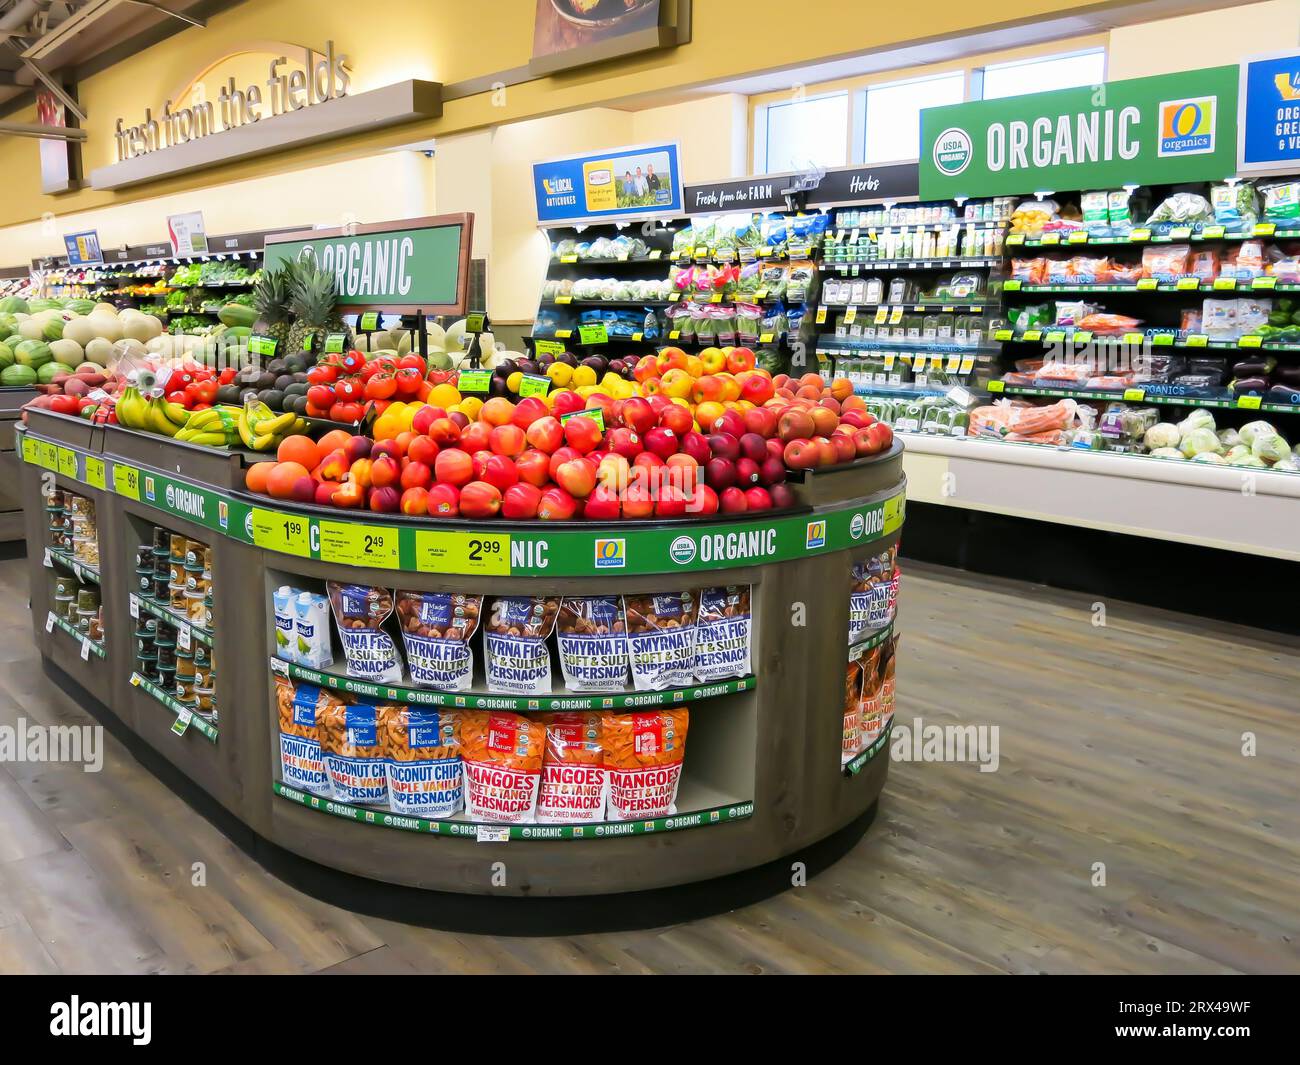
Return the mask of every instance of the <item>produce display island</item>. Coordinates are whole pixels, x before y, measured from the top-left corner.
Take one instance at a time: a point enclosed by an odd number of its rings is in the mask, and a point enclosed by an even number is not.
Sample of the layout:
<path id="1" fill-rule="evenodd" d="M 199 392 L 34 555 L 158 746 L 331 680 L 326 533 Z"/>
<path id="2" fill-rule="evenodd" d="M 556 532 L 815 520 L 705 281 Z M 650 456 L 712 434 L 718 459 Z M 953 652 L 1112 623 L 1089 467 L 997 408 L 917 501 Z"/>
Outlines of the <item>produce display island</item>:
<path id="1" fill-rule="evenodd" d="M 870 558 L 893 558 L 904 516 L 901 444 L 873 457 L 804 473 L 793 509 L 676 521 L 480 522 L 349 512 L 247 494 L 242 456 L 34 409 L 18 440 L 36 640 L 48 672 L 71 689 L 168 783 L 271 869 L 304 890 L 358 909 L 435 925 L 517 930 L 649 925 L 664 916 L 653 900 L 673 895 L 677 909 L 722 910 L 789 885 L 793 861 L 814 871 L 848 847 L 868 825 L 885 780 L 893 685 L 891 660 L 888 709 L 857 749 L 848 749 L 845 677 L 893 652 L 896 575 L 885 608 L 852 620 L 851 589 Z M 348 801 L 301 786 L 304 765 L 284 708 L 305 686 L 324 707 L 340 696 L 383 711 L 490 711 L 513 715 L 682 708 L 673 806 L 665 815 L 586 818 L 576 823 L 476 816 L 467 809 L 442 817 L 400 813 L 394 769 L 392 803 Z M 280 592 L 343 586 L 376 592 L 410 633 L 402 602 L 444 592 L 463 597 L 504 597 L 618 597 L 628 608 L 630 640 L 635 604 L 722 587 L 744 603 L 749 671 L 722 679 L 641 685 L 635 668 L 622 690 L 568 691 L 558 662 L 534 689 L 512 694 L 486 679 L 481 642 L 499 638 L 491 624 L 472 642 L 467 684 L 445 688 L 419 683 L 408 670 L 358 677 L 341 655 L 324 665 L 296 659 L 278 621 Z M 77 527 L 74 552 L 51 543 L 64 516 Z M 152 673 L 154 655 L 187 663 L 183 671 Z M 160 585 L 170 560 L 173 603 Z"/>

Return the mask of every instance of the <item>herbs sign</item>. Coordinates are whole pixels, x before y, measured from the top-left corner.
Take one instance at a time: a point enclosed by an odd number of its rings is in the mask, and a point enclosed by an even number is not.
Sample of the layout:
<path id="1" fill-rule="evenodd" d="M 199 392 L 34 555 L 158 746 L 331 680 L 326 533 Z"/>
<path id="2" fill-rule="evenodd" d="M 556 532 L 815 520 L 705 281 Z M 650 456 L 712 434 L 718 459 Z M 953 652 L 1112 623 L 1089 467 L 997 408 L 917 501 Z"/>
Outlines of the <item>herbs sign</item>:
<path id="1" fill-rule="evenodd" d="M 1227 66 L 988 101 L 978 101 L 923 110 L 919 194 L 925 199 L 1196 181 L 1219 180 L 1235 171 L 1237 68 Z"/>
<path id="2" fill-rule="evenodd" d="M 146 108 L 143 122 L 128 127 L 122 117 L 116 120 L 114 135 L 118 162 L 299 110 L 347 95 L 351 83 L 346 54 L 335 54 L 333 40 L 327 42 L 325 55 L 319 57 L 310 48 L 303 48 L 302 69 L 283 70 L 290 60 L 285 55 L 270 60 L 266 81 L 238 88 L 233 77 L 220 89 L 217 101 L 199 100 L 186 107 L 173 108 L 175 101 L 165 100 L 160 116 L 155 117 L 150 108 Z"/>

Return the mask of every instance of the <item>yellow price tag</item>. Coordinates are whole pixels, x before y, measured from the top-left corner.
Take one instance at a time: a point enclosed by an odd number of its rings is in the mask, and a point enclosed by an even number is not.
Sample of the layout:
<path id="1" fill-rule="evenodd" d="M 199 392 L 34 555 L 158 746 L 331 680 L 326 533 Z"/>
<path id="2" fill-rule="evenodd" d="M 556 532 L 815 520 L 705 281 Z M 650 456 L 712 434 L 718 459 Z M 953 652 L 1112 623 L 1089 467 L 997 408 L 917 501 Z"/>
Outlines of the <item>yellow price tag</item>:
<path id="1" fill-rule="evenodd" d="M 997 342 L 1004 342 L 1011 341 L 1014 335 L 1013 331 L 1009 329 L 999 329 L 994 332 L 993 339 Z"/>
<path id="2" fill-rule="evenodd" d="M 1122 397 L 1124 401 L 1131 402 L 1140 402 L 1144 401 L 1145 395 L 1144 390 L 1139 388 L 1130 388 L 1124 390 Z"/>
<path id="3" fill-rule="evenodd" d="M 958 373 L 961 365 L 961 356 L 958 354 L 950 354 L 947 359 L 945 370 L 950 374 Z"/>
<path id="4" fill-rule="evenodd" d="M 57 450 L 57 465 L 58 471 L 61 475 L 70 479 L 76 480 L 78 471 L 77 453 L 71 449 L 60 447 Z"/>
<path id="5" fill-rule="evenodd" d="M 1261 405 L 1261 396 L 1242 395 L 1238 397 L 1236 406 L 1240 409 L 1259 410 Z"/>
<path id="6" fill-rule="evenodd" d="M 1144 341 L 1144 334 L 1133 332 L 1123 334 L 1120 342 L 1125 345 L 1140 344 Z"/>
<path id="7" fill-rule="evenodd" d="M 1241 348 L 1260 348 L 1262 341 L 1262 337 L 1258 335 L 1248 335 L 1240 338 L 1238 343 Z"/>
<path id="8" fill-rule="evenodd" d="M 571 304 L 573 297 L 570 295 L 564 295 L 556 297 L 554 301 L 557 305 L 564 305 Z"/>
<path id="9" fill-rule="evenodd" d="M 1141 291 L 1156 290 L 1159 283 L 1156 278 L 1148 277 L 1138 279 L 1136 283 L 1136 288 Z"/>
<path id="10" fill-rule="evenodd" d="M 87 455 L 85 461 L 85 475 L 86 483 L 92 487 L 103 491 L 107 489 L 106 472 L 105 462 L 101 459 Z"/>
<path id="11" fill-rule="evenodd" d="M 319 548 L 321 561 L 362 567 L 392 569 L 399 568 L 399 533 L 398 528 L 328 521 L 320 521 L 319 526 L 320 541 Z"/>
<path id="12" fill-rule="evenodd" d="M 572 330 L 568 329 L 561 329 L 556 331 L 555 336 L 561 339 L 567 339 L 572 337 Z"/>
<path id="13" fill-rule="evenodd" d="M 39 448 L 38 441 L 28 435 L 24 435 L 22 442 L 22 457 L 24 461 L 30 464 L 39 464 Z"/>
<path id="14" fill-rule="evenodd" d="M 1025 242 L 1025 238 L 1024 234 L 1009 234 L 1005 241 L 1005 245 L 1023 245 Z"/>
<path id="15" fill-rule="evenodd" d="M 140 497 L 140 471 L 134 468 L 115 463 L 113 467 L 113 489 L 115 493 L 119 494 L 138 501 Z"/>
<path id="16" fill-rule="evenodd" d="M 651 260 L 659 260 L 662 256 L 662 251 L 657 249 L 651 251 L 647 257 Z"/>
<path id="17" fill-rule="evenodd" d="M 970 355 L 965 355 L 960 358 L 959 374 L 966 375 L 973 371 L 975 360 L 974 356 Z"/>
<path id="18" fill-rule="evenodd" d="M 857 310 L 857 306 L 851 306 L 847 308 L 844 319 L 846 325 L 852 325 L 856 320 Z"/>
<path id="19" fill-rule="evenodd" d="M 714 293 L 710 298 L 710 304 L 719 304 L 723 302 L 724 294 L 719 292 L 720 293 Z"/>
<path id="20" fill-rule="evenodd" d="M 1208 335 L 1204 334 L 1188 334 L 1185 339 L 1185 345 L 1188 347 L 1206 347 L 1208 342 Z"/>
<path id="21" fill-rule="evenodd" d="M 1149 240 L 1151 236 L 1151 231 L 1147 228 L 1138 228 L 1130 231 L 1129 238 L 1130 242 L 1143 242 Z"/>
<path id="22" fill-rule="evenodd" d="M 632 338 L 633 342 L 641 342 L 644 338 L 644 334 L 641 332 L 637 332 L 632 334 Z"/>
<path id="23" fill-rule="evenodd" d="M 58 446 L 52 442 L 40 441 L 39 464 L 44 468 L 51 471 L 57 471 L 58 467 Z"/>
<path id="24" fill-rule="evenodd" d="M 674 291 L 668 295 L 668 302 L 676 302 L 680 301 L 681 296 L 681 292 Z"/>
<path id="25" fill-rule="evenodd" d="M 1036 342 L 1042 339 L 1042 330 L 1027 330 L 1022 335 L 1022 340 L 1029 342 Z"/>
<path id="26" fill-rule="evenodd" d="M 491 576 L 510 575 L 510 538 L 509 534 L 420 531 L 416 533 L 416 568 L 425 572 Z"/>
<path id="27" fill-rule="evenodd" d="M 875 312 L 875 324 L 884 324 L 888 316 L 889 308 L 885 307 L 881 307 Z"/>
<path id="28" fill-rule="evenodd" d="M 1177 280 L 1176 287 L 1179 290 L 1195 290 L 1199 288 L 1200 283 L 1200 279 L 1196 277 L 1182 277 Z"/>
<path id="29" fill-rule="evenodd" d="M 560 257 L 560 262 L 566 264 L 578 263 L 578 256 L 575 254 L 568 254 Z"/>
<path id="30" fill-rule="evenodd" d="M 1214 279 L 1213 286 L 1214 290 L 1234 290 L 1238 281 L 1234 278 L 1225 278 L 1222 277 Z"/>
<path id="31" fill-rule="evenodd" d="M 669 335 L 669 339 L 674 340 L 678 340 L 681 334 L 679 330 L 672 330 Z"/>
<path id="32" fill-rule="evenodd" d="M 987 385 L 987 391 L 991 393 L 1000 393 L 1004 391 L 1004 382 L 997 380 L 990 380 Z"/>
<path id="33" fill-rule="evenodd" d="M 816 315 L 816 324 L 825 324 L 827 320 L 827 308 L 823 305 L 818 307 Z"/>
<path id="34" fill-rule="evenodd" d="M 1254 235 L 1259 236 L 1273 236 L 1276 231 L 1276 223 L 1256 223 L 1254 227 Z"/>
<path id="35" fill-rule="evenodd" d="M 889 324 L 894 325 L 901 323 L 904 313 L 904 308 L 901 306 L 897 306 L 891 309 L 889 317 Z"/>
<path id="36" fill-rule="evenodd" d="M 1085 230 L 1075 231 L 1070 233 L 1068 239 L 1069 243 L 1074 244 L 1088 243 L 1089 235 Z"/>
<path id="37" fill-rule="evenodd" d="M 759 288 L 754 291 L 753 296 L 754 301 L 762 301 L 766 299 L 768 295 L 768 288 Z"/>
<path id="38" fill-rule="evenodd" d="M 1252 280 L 1252 289 L 1276 289 L 1277 277 L 1259 277 Z"/>
<path id="39" fill-rule="evenodd" d="M 1041 244 L 1045 246 L 1056 245 L 1060 244 L 1060 235 L 1057 233 L 1048 233 L 1041 236 Z"/>
<path id="40" fill-rule="evenodd" d="M 254 544 L 262 549 L 304 557 L 311 557 L 311 523 L 310 518 L 253 507 L 251 514 L 252 535 Z"/>
<path id="41" fill-rule="evenodd" d="M 774 342 L 775 338 L 775 334 L 771 332 L 760 334 L 759 342 L 762 344 L 770 344 Z"/>

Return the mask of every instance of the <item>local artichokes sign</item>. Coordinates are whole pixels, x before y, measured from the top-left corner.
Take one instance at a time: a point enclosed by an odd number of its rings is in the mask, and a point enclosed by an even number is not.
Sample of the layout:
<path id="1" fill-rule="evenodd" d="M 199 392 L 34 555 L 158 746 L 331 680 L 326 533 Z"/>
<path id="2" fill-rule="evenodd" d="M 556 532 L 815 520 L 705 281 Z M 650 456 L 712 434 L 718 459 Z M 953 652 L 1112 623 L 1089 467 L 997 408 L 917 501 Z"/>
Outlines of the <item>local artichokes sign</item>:
<path id="1" fill-rule="evenodd" d="M 941 199 L 1070 190 L 1114 188 L 1126 185 L 1222 180 L 1236 170 L 1238 67 L 1225 66 L 1013 97 L 923 109 L 921 116 L 920 198 Z"/>
<path id="2" fill-rule="evenodd" d="M 268 269 L 289 260 L 310 259 L 335 276 L 337 306 L 345 311 L 374 310 L 395 313 L 461 314 L 465 312 L 473 215 L 461 214 L 273 235 L 266 238 L 265 264 Z"/>

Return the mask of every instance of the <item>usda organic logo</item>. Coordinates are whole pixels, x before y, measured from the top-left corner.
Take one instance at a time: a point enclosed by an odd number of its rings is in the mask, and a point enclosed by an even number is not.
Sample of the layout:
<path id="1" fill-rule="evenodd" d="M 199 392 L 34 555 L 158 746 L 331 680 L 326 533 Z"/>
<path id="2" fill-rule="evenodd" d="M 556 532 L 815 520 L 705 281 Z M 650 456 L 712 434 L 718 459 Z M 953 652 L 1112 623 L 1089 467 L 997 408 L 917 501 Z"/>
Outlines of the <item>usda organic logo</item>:
<path id="1" fill-rule="evenodd" d="M 671 543 L 669 552 L 671 560 L 680 565 L 686 565 L 693 561 L 697 552 L 697 548 L 693 539 L 687 536 L 679 536 Z"/>
<path id="2" fill-rule="evenodd" d="M 972 142 L 968 133 L 963 129 L 956 127 L 950 127 L 942 132 L 935 141 L 932 156 L 935 167 L 945 176 L 955 176 L 963 172 L 969 165 L 973 156 Z"/>

